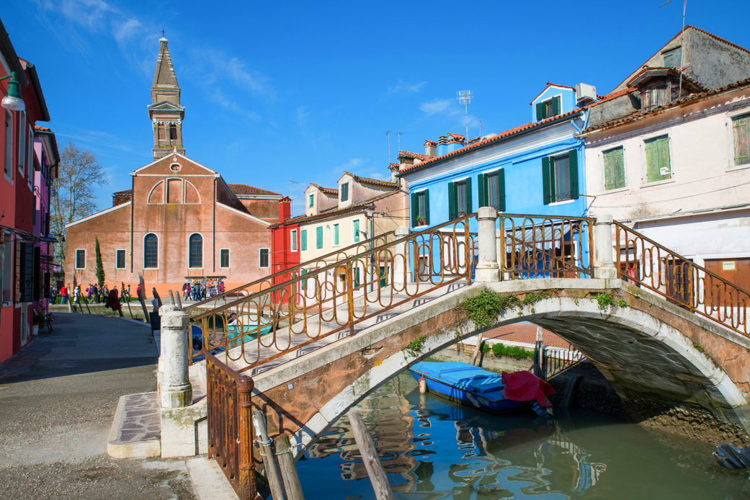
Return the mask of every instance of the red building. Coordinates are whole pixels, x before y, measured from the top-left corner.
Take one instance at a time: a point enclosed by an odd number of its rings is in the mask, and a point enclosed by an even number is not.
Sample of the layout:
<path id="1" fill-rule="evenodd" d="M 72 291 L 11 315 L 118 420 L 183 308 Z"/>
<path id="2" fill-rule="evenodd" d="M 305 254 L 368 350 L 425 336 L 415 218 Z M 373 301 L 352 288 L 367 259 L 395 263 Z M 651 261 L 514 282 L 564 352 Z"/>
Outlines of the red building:
<path id="1" fill-rule="evenodd" d="M 300 237 L 299 224 L 296 222 L 284 222 L 291 218 L 291 199 L 287 197 L 283 197 L 280 203 L 279 223 L 270 226 L 272 234 L 272 272 L 276 273 L 300 264 Z M 289 280 L 290 276 L 280 276 L 274 280 L 274 284 L 282 283 Z"/>
<path id="2" fill-rule="evenodd" d="M 10 357 L 31 340 L 35 315 L 46 304 L 41 300 L 45 294 L 41 260 L 42 247 L 48 240 L 47 235 L 35 234 L 36 219 L 49 216 L 47 203 L 46 214 L 38 214 L 38 190 L 36 186 L 36 172 L 42 169 L 35 150 L 35 135 L 34 128 L 37 121 L 46 121 L 50 119 L 36 70 L 33 64 L 18 57 L 4 27 L 0 21 L 0 95 L 2 102 L 0 113 L 2 136 L 0 140 L 0 160 L 3 165 L 3 173 L 0 177 L 0 290 L 2 304 L 0 308 L 0 362 Z M 51 156 L 57 159 L 56 151 Z"/>

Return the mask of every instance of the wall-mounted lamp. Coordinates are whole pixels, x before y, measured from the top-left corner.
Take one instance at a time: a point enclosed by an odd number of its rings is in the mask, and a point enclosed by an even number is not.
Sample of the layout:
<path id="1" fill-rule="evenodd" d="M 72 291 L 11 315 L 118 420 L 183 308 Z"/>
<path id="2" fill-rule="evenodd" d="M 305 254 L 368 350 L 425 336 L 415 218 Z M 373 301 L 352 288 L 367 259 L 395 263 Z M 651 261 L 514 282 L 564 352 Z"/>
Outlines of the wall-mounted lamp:
<path id="1" fill-rule="evenodd" d="M 16 72 L 11 72 L 10 74 L 4 77 L 0 78 L 0 81 L 10 78 L 7 95 L 3 97 L 1 103 L 2 107 L 11 111 L 25 111 L 25 104 L 20 91 L 20 84 L 17 78 Z"/>

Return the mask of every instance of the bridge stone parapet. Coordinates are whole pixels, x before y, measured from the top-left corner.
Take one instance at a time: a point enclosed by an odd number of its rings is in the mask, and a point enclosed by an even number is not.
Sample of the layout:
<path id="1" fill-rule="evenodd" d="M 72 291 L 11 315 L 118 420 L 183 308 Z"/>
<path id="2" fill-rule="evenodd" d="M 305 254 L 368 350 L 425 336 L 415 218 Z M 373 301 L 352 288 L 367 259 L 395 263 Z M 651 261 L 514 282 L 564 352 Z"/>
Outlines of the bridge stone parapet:
<path id="1" fill-rule="evenodd" d="M 460 307 L 464 301 L 487 290 L 498 293 L 519 295 L 546 292 L 541 299 L 528 306 L 503 311 L 489 328 L 521 321 L 531 321 L 551 330 L 569 341 L 586 355 L 626 398 L 628 394 L 648 394 L 674 405 L 700 409 L 719 421 L 741 429 L 749 429 L 745 413 L 748 403 L 746 390 L 750 382 L 746 367 L 750 358 L 750 340 L 740 335 L 618 279 L 580 279 L 547 278 L 474 284 L 441 296 L 313 352 L 255 376 L 254 404 L 268 415 L 270 431 L 292 433 L 300 451 L 331 423 L 379 386 L 417 361 L 462 339 L 482 331 L 470 321 Z M 616 297 L 615 304 L 602 306 L 597 298 L 603 294 Z"/>

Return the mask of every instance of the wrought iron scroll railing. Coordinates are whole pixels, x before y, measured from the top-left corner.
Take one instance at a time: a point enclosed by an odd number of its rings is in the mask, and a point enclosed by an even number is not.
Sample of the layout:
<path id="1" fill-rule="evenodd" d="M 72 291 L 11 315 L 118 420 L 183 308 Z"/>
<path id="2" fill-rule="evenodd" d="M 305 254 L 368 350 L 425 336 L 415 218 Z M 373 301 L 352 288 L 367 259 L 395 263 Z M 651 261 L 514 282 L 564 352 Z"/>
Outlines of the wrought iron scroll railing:
<path id="1" fill-rule="evenodd" d="M 205 310 L 225 304 L 247 295 L 267 289 L 274 285 L 285 282 L 294 277 L 299 276 L 301 270 L 312 267 L 319 267 L 333 261 L 337 261 L 349 255 L 353 255 L 384 244 L 394 239 L 395 231 L 390 231 L 323 255 L 312 260 L 273 273 L 248 283 L 235 287 L 220 294 L 186 306 L 184 310 L 193 315 L 200 314 L 201 310 Z"/>
<path id="2" fill-rule="evenodd" d="M 748 307 L 750 307 L 750 292 L 667 248 L 644 235 L 615 220 L 615 261 L 618 273 L 621 278 L 656 293 L 671 302 L 712 320 L 742 335 L 750 336 L 750 326 L 748 322 Z"/>
<path id="3" fill-rule="evenodd" d="M 499 258 L 503 279 L 555 277 L 586 277 L 594 275 L 592 256 L 594 218 L 577 217 L 505 214 L 499 214 L 498 221 Z"/>
<path id="4" fill-rule="evenodd" d="M 257 490 L 252 457 L 252 436 L 251 395 L 253 384 L 251 379 L 236 372 L 228 367 L 209 352 L 206 357 L 208 410 L 208 434 L 209 456 L 215 459 L 232 485 L 240 500 L 256 499 Z"/>
<path id="5" fill-rule="evenodd" d="M 304 268 L 288 280 L 197 315 L 191 318 L 202 334 L 202 351 L 195 354 L 201 356 L 206 351 L 221 351 L 226 363 L 241 372 L 305 348 L 326 338 L 334 340 L 354 334 L 357 325 L 433 291 L 460 281 L 471 282 L 475 259 L 474 235 L 470 229 L 475 216 L 471 214 L 362 251 L 316 268 Z"/>
<path id="6" fill-rule="evenodd" d="M 566 348 L 545 345 L 541 347 L 541 353 L 535 353 L 535 355 L 541 354 L 541 377 L 547 381 L 563 373 L 577 365 L 586 359 L 584 355 L 579 351 L 570 346 Z"/>

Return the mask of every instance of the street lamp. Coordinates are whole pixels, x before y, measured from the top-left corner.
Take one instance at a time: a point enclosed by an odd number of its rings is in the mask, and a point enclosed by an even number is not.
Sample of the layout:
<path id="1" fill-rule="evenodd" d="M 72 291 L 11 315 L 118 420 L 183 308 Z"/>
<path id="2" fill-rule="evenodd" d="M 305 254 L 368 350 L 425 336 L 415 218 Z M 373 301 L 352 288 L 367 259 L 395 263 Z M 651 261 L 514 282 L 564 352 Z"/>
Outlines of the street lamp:
<path id="1" fill-rule="evenodd" d="M 11 72 L 10 74 L 4 77 L 0 78 L 0 81 L 10 78 L 7 95 L 3 97 L 1 104 L 3 108 L 13 111 L 25 111 L 25 103 L 21 95 L 20 88 L 20 84 L 17 78 L 16 72 Z"/>

